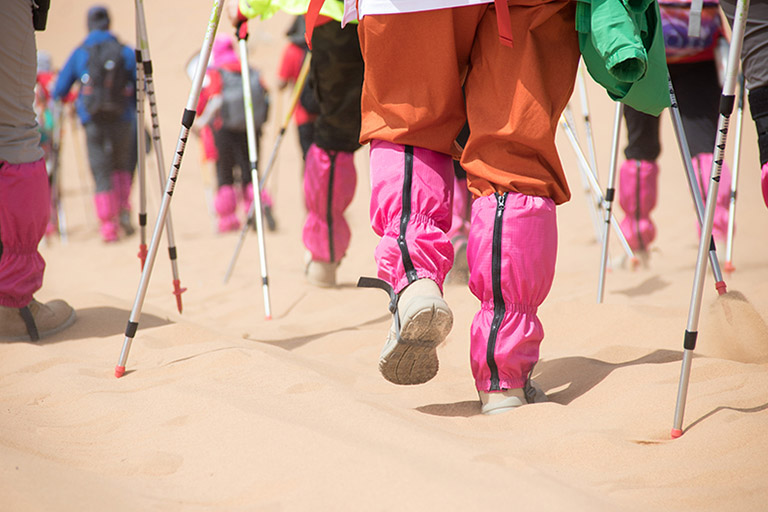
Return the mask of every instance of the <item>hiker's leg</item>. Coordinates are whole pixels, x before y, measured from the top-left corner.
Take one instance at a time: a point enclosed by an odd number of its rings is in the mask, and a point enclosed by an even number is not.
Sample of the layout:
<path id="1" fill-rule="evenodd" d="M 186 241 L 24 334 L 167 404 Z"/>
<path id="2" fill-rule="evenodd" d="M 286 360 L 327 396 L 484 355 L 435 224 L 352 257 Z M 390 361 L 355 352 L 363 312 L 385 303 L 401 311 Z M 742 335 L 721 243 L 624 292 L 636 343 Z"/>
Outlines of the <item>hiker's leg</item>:
<path id="1" fill-rule="evenodd" d="M 759 152 L 759 156 L 761 167 L 761 186 L 764 202 L 768 208 L 768 85 L 754 90 L 750 90 L 749 97 L 750 108 L 751 114 L 756 126 L 758 139 Z"/>
<path id="2" fill-rule="evenodd" d="M 304 179 L 304 192 L 307 214 L 302 235 L 303 243 L 310 253 L 313 261 L 337 263 L 344 257 L 349 246 L 351 235 L 349 226 L 344 217 L 344 212 L 353 199 L 356 183 L 356 174 L 352 152 L 327 151 L 313 144 L 307 154 Z"/>
<path id="3" fill-rule="evenodd" d="M 550 290 L 554 273 L 557 237 L 554 205 L 566 201 L 570 196 L 555 144 L 555 135 L 559 118 L 572 94 L 579 58 L 577 37 L 573 29 L 575 5 L 564 0 L 509 7 L 514 41 L 513 49 L 499 44 L 495 11 L 489 9 L 478 24 L 477 36 L 472 48 L 471 65 L 465 86 L 470 134 L 461 162 L 467 172 L 470 191 L 480 198 L 474 200 L 468 250 L 471 291 L 482 302 L 471 326 L 471 361 L 476 385 L 485 406 L 504 394 L 495 392 L 522 388 L 538 357 L 543 334 L 536 312 Z"/>
<path id="4" fill-rule="evenodd" d="M 353 153 L 359 148 L 360 100 L 363 72 L 363 62 L 360 52 L 356 26 L 350 25 L 342 29 L 338 22 L 329 22 L 316 28 L 313 34 L 313 56 L 310 67 L 310 85 L 317 100 L 320 112 L 314 123 L 314 140 L 305 157 L 304 190 L 307 215 L 302 236 L 304 244 L 311 255 L 306 277 L 316 284 L 329 286 L 335 284 L 335 267 L 345 255 L 350 242 L 351 233 L 344 214 L 354 195 L 356 184 L 356 173 Z"/>
<path id="5" fill-rule="evenodd" d="M 367 62 L 362 102 L 363 115 L 361 141 L 371 141 L 371 225 L 382 238 L 375 252 L 379 278 L 390 284 L 397 295 L 397 312 L 379 360 L 379 369 L 385 378 L 397 384 L 419 384 L 432 378 L 438 370 L 437 347 L 451 330 L 453 318 L 450 309 L 442 297 L 442 285 L 453 261 L 453 249 L 447 234 L 451 224 L 454 174 L 451 153 L 459 155 L 454 140 L 466 121 L 461 81 L 467 65 L 474 24 L 483 7 L 469 7 L 460 9 L 365 17 L 360 24 L 361 47 Z M 417 79 L 420 87 L 409 86 Z"/>
<path id="6" fill-rule="evenodd" d="M 382 238 L 376 250 L 378 275 L 398 292 L 415 279 L 427 278 L 436 282 L 440 288 L 453 262 L 453 250 L 447 234 L 452 222 L 453 176 L 452 152 L 458 153 L 454 142 L 466 120 L 461 80 L 466 70 L 476 21 L 483 10 L 479 6 L 414 13 L 364 17 L 360 27 L 361 47 L 367 63 L 363 90 L 361 142 L 371 142 L 371 221 L 374 231 Z M 418 76 L 419 87 L 408 86 Z"/>
<path id="7" fill-rule="evenodd" d="M 236 231 L 240 225 L 239 220 L 236 215 L 237 203 L 237 193 L 235 189 L 233 171 L 235 160 L 236 142 L 230 132 L 223 130 L 213 130 L 214 139 L 219 157 L 216 163 L 217 179 L 218 187 L 214 205 L 218 218 L 218 232 Z"/>
<path id="8" fill-rule="evenodd" d="M 19 308 L 25 306 L 32 300 L 32 296 L 42 285 L 45 263 L 38 250 L 38 245 L 44 234 L 49 215 L 49 194 L 48 179 L 44 160 L 41 159 L 31 163 L 15 164 L 0 161 L 0 306 Z"/>
<path id="9" fill-rule="evenodd" d="M 706 192 L 709 188 L 710 175 L 712 166 L 714 145 L 716 141 L 721 89 L 714 60 L 702 62 L 670 65 L 669 70 L 675 91 L 693 165 L 694 172 L 702 197 L 706 202 Z M 726 240 L 727 233 L 731 175 L 728 165 L 723 162 L 712 234 L 716 240 Z M 700 227 L 697 221 L 697 229 L 700 233 Z"/>
<path id="10" fill-rule="evenodd" d="M 627 145 L 624 151 L 626 159 L 619 168 L 618 191 L 618 201 L 625 215 L 620 224 L 623 235 L 632 249 L 640 252 L 647 251 L 651 242 L 655 239 L 656 230 L 650 214 L 657 201 L 658 166 L 656 162 L 661 150 L 659 131 L 659 117 L 650 115 L 625 106 L 624 114 L 627 130 Z"/>
<path id="11" fill-rule="evenodd" d="M 108 127 L 103 123 L 91 121 L 84 125 L 86 135 L 88 158 L 96 189 L 94 197 L 94 201 L 97 217 L 100 223 L 100 232 L 103 241 L 108 242 L 116 241 L 118 237 L 118 201 L 113 188 L 112 175 L 113 168 L 112 151 L 112 143 Z"/>
<path id="12" fill-rule="evenodd" d="M 746 79 L 746 87 L 749 91 L 749 105 L 751 114 L 756 126 L 761 170 L 761 185 L 764 202 L 768 208 L 768 2 L 751 2 L 749 9 L 741 55 L 744 75 Z M 720 5 L 732 26 L 736 0 L 721 0 Z"/>
<path id="13" fill-rule="evenodd" d="M 137 160 L 137 150 L 135 122 L 117 122 L 113 131 L 113 154 L 114 170 L 112 174 L 112 182 L 117 204 L 119 223 L 128 236 L 135 232 L 130 219 L 131 206 L 130 201 L 131 188 Z"/>

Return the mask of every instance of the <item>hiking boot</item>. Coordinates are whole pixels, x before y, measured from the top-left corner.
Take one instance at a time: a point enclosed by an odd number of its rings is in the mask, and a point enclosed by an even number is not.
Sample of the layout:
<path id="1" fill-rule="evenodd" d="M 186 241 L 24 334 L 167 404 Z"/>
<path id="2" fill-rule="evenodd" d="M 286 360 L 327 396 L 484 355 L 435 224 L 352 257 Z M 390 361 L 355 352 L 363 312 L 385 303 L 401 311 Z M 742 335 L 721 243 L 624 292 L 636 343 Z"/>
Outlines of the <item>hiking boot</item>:
<path id="1" fill-rule="evenodd" d="M 311 284 L 319 287 L 328 288 L 336 286 L 336 273 L 339 263 L 337 262 L 325 262 L 309 259 L 306 264 L 305 271 L 306 280 Z"/>
<path id="2" fill-rule="evenodd" d="M 535 382 L 529 380 L 524 388 L 513 389 L 491 392 L 478 391 L 481 403 L 481 410 L 482 414 L 489 415 L 498 414 L 510 411 L 524 405 L 535 403 L 540 403 L 548 401 L 546 395 Z"/>
<path id="3" fill-rule="evenodd" d="M 399 317 L 393 320 L 386 343 L 381 353 L 379 361 L 379 369 L 384 378 L 398 385 L 411 385 L 424 383 L 436 376 L 439 366 L 436 349 L 452 329 L 453 316 L 436 283 L 430 279 L 420 279 L 410 284 L 400 293 L 396 313 Z"/>
<path id="4" fill-rule="evenodd" d="M 37 341 L 42 338 L 61 331 L 73 324 L 76 318 L 75 310 L 63 300 L 54 300 L 44 304 L 33 299 L 28 306 L 21 308 L 4 307 L 0 305 L 0 341 Z"/>

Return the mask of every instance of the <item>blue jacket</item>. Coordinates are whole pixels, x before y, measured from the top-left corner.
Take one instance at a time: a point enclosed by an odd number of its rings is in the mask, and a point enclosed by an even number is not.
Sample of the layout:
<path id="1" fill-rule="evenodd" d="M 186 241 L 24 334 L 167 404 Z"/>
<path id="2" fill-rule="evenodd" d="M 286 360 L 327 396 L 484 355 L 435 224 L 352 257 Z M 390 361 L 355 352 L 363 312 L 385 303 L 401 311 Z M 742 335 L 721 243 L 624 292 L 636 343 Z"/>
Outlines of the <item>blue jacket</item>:
<path id="1" fill-rule="evenodd" d="M 58 101 L 65 97 L 75 82 L 81 82 L 82 77 L 87 74 L 88 54 L 88 47 L 116 37 L 109 31 L 94 30 L 90 32 L 82 44 L 74 50 L 59 73 L 53 93 L 53 98 Z M 129 70 L 135 83 L 136 77 L 136 64 L 134 51 L 131 47 L 123 46 L 123 53 L 126 69 Z M 85 111 L 80 91 L 75 103 L 79 118 L 83 124 L 90 122 L 90 115 Z M 135 96 L 132 100 L 126 100 L 126 107 L 122 119 L 129 120 L 135 117 Z"/>

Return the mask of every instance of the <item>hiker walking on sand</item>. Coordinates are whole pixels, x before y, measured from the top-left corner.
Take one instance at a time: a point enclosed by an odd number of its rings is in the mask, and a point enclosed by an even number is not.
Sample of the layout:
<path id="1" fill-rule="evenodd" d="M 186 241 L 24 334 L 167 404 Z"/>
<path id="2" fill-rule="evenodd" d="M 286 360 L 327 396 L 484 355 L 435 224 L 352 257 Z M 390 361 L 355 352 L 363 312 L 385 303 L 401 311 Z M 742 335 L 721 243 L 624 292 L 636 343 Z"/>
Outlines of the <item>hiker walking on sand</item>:
<path id="1" fill-rule="evenodd" d="M 201 113 L 199 124 L 209 128 L 212 134 L 216 152 L 217 193 L 214 204 L 218 219 L 218 229 L 220 233 L 239 230 L 240 221 L 237 215 L 237 205 L 241 202 L 243 212 L 247 214 L 253 200 L 253 189 L 249 155 L 240 60 L 235 49 L 232 36 L 221 34 L 216 37 L 213 45 L 210 64 L 207 69 L 205 83 L 200 96 L 197 111 Z M 260 146 L 261 129 L 267 118 L 269 106 L 268 94 L 257 70 L 251 68 L 250 72 L 257 153 Z M 266 191 L 262 191 L 261 199 L 269 230 L 275 230 L 275 222 L 272 212 L 272 201 Z M 235 167 L 239 167 L 239 180 L 235 174 Z"/>
<path id="2" fill-rule="evenodd" d="M 55 300 L 42 304 L 32 297 L 42 286 L 45 263 L 37 248 L 45 232 L 50 212 L 50 193 L 45 161 L 34 111 L 36 71 L 36 51 L 35 30 L 44 30 L 47 19 L 47 2 L 34 2 L 30 0 L 9 0 L 4 2 L 3 13 L 0 17 L 0 125 L 0 341 L 23 340 L 34 341 L 65 329 L 75 321 L 75 312 L 64 300 Z"/>
<path id="3" fill-rule="evenodd" d="M 54 100 L 62 101 L 75 83 L 79 84 L 78 96 L 75 103 L 77 112 L 86 134 L 88 157 L 96 188 L 94 199 L 96 213 L 100 223 L 100 233 L 104 243 L 119 240 L 119 227 L 129 236 L 135 231 L 130 222 L 130 192 L 137 159 L 136 130 L 136 98 L 135 94 L 136 74 L 135 54 L 133 48 L 121 44 L 110 31 L 110 18 L 107 9 L 101 6 L 93 6 L 87 13 L 88 36 L 71 54 L 59 74 L 53 93 Z"/>
<path id="4" fill-rule="evenodd" d="M 708 0 L 704 3 L 701 20 L 701 37 L 695 38 L 687 36 L 691 0 L 664 0 L 659 2 L 668 68 L 675 92 L 692 160 L 693 167 L 703 198 L 708 190 L 718 123 L 720 94 L 723 87 L 719 84 L 716 48 L 725 41 L 717 1 Z M 651 116 L 625 105 L 624 111 L 628 143 L 624 151 L 626 159 L 619 169 L 619 202 L 626 215 L 619 225 L 632 250 L 644 260 L 648 258 L 649 245 L 655 240 L 656 229 L 650 215 L 656 204 L 659 168 L 656 161 L 661 151 L 658 116 Z M 729 187 L 719 187 L 712 233 L 716 240 L 726 240 L 728 224 Z M 730 171 L 724 161 L 722 171 L 721 182 L 731 183 Z"/>
<path id="5" fill-rule="evenodd" d="M 305 273 L 308 282 L 316 286 L 335 287 L 337 269 L 350 244 L 351 232 L 344 215 L 353 198 L 356 186 L 356 170 L 354 164 L 354 152 L 362 146 L 359 142 L 360 120 L 360 99 L 363 76 L 363 62 L 360 50 L 356 23 L 341 28 L 343 4 L 340 0 L 327 0 L 323 6 L 311 40 L 312 52 L 308 81 L 319 111 L 314 123 L 314 138 L 305 158 L 304 197 L 307 214 L 303 229 L 302 240 L 307 251 Z M 234 24 L 256 16 L 268 17 L 281 8 L 292 14 L 304 14 L 310 1 L 273 0 L 241 0 L 228 3 L 228 12 Z"/>
<path id="6" fill-rule="evenodd" d="M 533 387 L 529 377 L 538 358 L 543 331 L 536 312 L 553 284 L 557 242 L 555 207 L 571 196 L 555 144 L 557 122 L 573 91 L 580 51 L 574 25 L 575 3 L 564 0 L 495 2 L 476 0 L 461 8 L 449 0 L 426 0 L 412 4 L 358 0 L 357 11 L 345 12 L 345 19 L 359 18 L 361 47 L 366 69 L 362 98 L 361 143 L 370 142 L 372 193 L 370 211 L 373 230 L 382 237 L 375 252 L 379 278 L 391 288 L 394 319 L 378 364 L 383 376 L 396 384 L 418 384 L 430 380 L 438 371 L 437 347 L 450 332 L 454 317 L 441 292 L 445 277 L 453 265 L 454 253 L 447 233 L 451 226 L 454 176 L 452 157 L 457 157 L 466 171 L 469 191 L 474 195 L 467 245 L 470 290 L 482 302 L 470 331 L 471 367 L 484 414 L 499 413 L 542 398 L 543 393 Z M 462 153 L 453 142 L 467 121 L 471 130 Z"/>

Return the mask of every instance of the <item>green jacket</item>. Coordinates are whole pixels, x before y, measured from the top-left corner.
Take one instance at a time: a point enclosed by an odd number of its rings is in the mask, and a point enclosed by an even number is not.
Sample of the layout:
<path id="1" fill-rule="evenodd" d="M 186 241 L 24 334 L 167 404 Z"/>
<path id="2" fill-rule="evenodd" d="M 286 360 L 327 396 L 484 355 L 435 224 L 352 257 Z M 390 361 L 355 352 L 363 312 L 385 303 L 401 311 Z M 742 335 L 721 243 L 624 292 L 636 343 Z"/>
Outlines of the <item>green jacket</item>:
<path id="1" fill-rule="evenodd" d="M 260 17 L 266 19 L 274 15 L 277 11 L 282 10 L 290 14 L 297 15 L 301 15 L 306 13 L 309 5 L 309 0 L 239 0 L 239 9 L 242 14 L 248 18 Z M 338 21 L 342 20 L 344 5 L 342 1 L 325 1 L 321 10 L 320 14 L 330 17 Z"/>
<path id="2" fill-rule="evenodd" d="M 670 106 L 668 75 L 660 15 L 657 0 L 577 0 L 576 29 L 578 33 L 581 53 L 588 71 L 595 81 L 604 87 L 613 100 L 620 101 L 637 110 L 656 116 L 665 108 Z"/>

